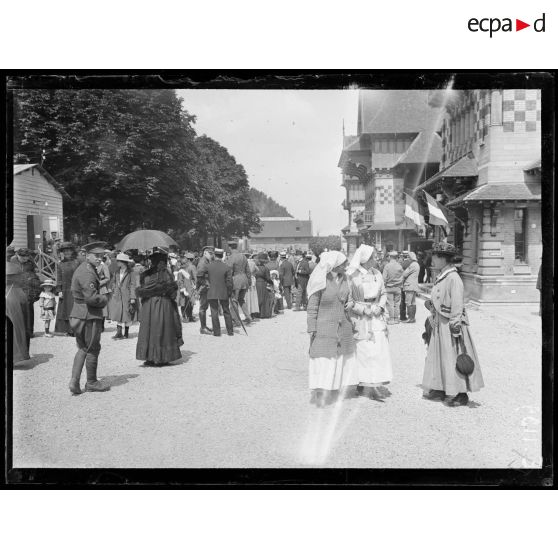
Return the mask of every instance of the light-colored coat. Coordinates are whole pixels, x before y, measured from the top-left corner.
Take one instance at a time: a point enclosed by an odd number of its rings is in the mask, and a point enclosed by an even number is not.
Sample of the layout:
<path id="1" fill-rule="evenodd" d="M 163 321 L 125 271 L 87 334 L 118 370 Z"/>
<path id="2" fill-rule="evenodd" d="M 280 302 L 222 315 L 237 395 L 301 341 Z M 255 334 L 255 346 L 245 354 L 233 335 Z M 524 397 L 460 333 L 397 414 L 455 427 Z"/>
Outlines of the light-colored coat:
<path id="1" fill-rule="evenodd" d="M 108 306 L 108 315 L 111 320 L 122 323 L 127 323 L 132 322 L 134 317 L 129 313 L 130 299 L 136 299 L 136 294 L 137 278 L 134 271 L 127 269 L 121 280 L 120 277 L 120 270 L 116 271 L 111 280 L 110 287 L 112 294 Z"/>
<path id="2" fill-rule="evenodd" d="M 420 270 L 420 264 L 416 261 L 412 261 L 409 265 L 403 272 L 403 291 L 410 291 L 419 292 L 418 282 L 418 278 Z"/>

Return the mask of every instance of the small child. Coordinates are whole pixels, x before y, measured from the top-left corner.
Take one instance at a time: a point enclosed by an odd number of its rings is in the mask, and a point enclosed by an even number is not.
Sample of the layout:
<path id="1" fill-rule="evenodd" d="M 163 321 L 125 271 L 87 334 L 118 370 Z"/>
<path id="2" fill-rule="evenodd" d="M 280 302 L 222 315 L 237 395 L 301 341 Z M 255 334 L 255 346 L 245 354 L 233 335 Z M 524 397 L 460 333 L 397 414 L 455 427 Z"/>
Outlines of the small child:
<path id="1" fill-rule="evenodd" d="M 45 337 L 53 337 L 53 335 L 50 331 L 50 324 L 51 320 L 55 320 L 56 310 L 56 300 L 54 292 L 55 284 L 53 280 L 47 279 L 41 284 L 42 290 L 39 297 L 39 304 L 41 311 L 40 317 L 45 322 Z"/>

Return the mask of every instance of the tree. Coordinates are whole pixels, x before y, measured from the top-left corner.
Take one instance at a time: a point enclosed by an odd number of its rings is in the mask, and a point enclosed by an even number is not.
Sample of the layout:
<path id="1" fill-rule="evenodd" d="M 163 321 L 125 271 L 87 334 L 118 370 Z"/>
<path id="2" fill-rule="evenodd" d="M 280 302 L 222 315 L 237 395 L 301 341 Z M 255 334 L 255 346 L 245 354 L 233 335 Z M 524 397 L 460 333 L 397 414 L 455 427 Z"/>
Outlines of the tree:
<path id="1" fill-rule="evenodd" d="M 256 210 L 261 217 L 292 217 L 285 207 L 276 202 L 275 200 L 264 193 L 254 188 L 250 188 L 250 198 Z"/>
<path id="2" fill-rule="evenodd" d="M 65 204 L 65 230 L 78 233 L 95 232 L 99 238 L 115 241 L 131 231 L 141 227 L 168 230 L 173 227 L 186 231 L 195 225 L 201 194 L 194 178 L 196 165 L 195 132 L 192 126 L 194 118 L 182 109 L 181 102 L 172 90 L 21 90 L 14 93 L 14 162 L 40 162 L 41 151 L 46 151 L 45 167 L 64 187 L 72 199 Z"/>
<path id="3" fill-rule="evenodd" d="M 341 250 L 342 246 L 340 236 L 330 235 L 323 237 L 313 237 L 309 243 L 309 247 L 312 252 L 318 257 L 326 248 L 329 250 Z"/>

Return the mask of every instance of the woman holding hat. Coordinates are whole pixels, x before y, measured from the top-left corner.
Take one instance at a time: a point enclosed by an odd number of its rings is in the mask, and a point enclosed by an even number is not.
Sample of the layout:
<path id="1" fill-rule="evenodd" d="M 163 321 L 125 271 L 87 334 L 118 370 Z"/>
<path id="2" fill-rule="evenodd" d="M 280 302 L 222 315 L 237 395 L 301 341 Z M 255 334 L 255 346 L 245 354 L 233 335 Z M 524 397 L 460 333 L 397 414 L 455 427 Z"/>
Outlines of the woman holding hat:
<path id="1" fill-rule="evenodd" d="M 344 271 L 346 266 L 346 256 L 339 251 L 329 251 L 321 254 L 320 260 L 309 279 L 308 288 L 307 326 L 310 336 L 309 385 L 311 392 L 311 402 L 321 407 L 332 401 L 339 391 L 349 386 L 358 384 L 355 366 L 355 344 L 351 322 L 344 309 L 350 298 L 350 288 Z"/>
<path id="2" fill-rule="evenodd" d="M 26 317 L 27 296 L 21 287 L 21 272 L 17 265 L 11 262 L 6 262 L 6 286 L 5 290 L 6 310 L 6 316 L 12 324 L 13 340 L 13 349 L 12 360 L 13 364 L 22 361 L 30 359 L 29 350 L 29 346 L 30 338 L 27 334 L 27 330 L 25 321 Z"/>
<path id="3" fill-rule="evenodd" d="M 457 254 L 455 247 L 447 242 L 434 245 L 432 252 L 432 265 L 439 273 L 432 288 L 429 308 L 432 315 L 432 333 L 429 341 L 422 384 L 425 399 L 444 401 L 449 407 L 468 405 L 468 393 L 480 390 L 484 385 L 481 370 L 476 351 L 469 329 L 469 324 L 464 305 L 464 292 L 463 283 L 452 261 Z M 472 359 L 473 369 L 471 374 L 465 375 L 458 371 L 456 367 L 458 355 L 465 353 Z"/>
<path id="4" fill-rule="evenodd" d="M 361 244 L 354 254 L 347 272 L 350 279 L 351 295 L 347 308 L 351 314 L 356 342 L 356 372 L 358 377 L 359 385 L 367 391 L 366 395 L 375 399 L 381 398 L 375 386 L 388 383 L 392 380 L 392 363 L 388 339 L 388 333 L 386 321 L 386 311 L 387 295 L 382 275 L 375 267 L 374 248 L 365 244 Z"/>
<path id="5" fill-rule="evenodd" d="M 183 345 L 182 328 L 175 299 L 178 287 L 167 265 L 168 254 L 164 249 L 154 249 L 150 257 L 151 267 L 140 276 L 140 286 L 136 289 L 136 293 L 141 299 L 142 303 L 136 355 L 137 360 L 144 360 L 146 365 L 151 366 L 156 365 L 161 366 L 182 357 L 179 346 Z"/>
<path id="6" fill-rule="evenodd" d="M 69 323 L 69 317 L 74 303 L 71 287 L 72 277 L 79 264 L 76 258 L 76 253 L 74 245 L 70 242 L 63 242 L 60 247 L 60 252 L 62 255 L 62 259 L 57 266 L 57 290 L 59 297 L 59 302 L 55 325 L 55 332 L 59 333 L 63 333 L 69 336 L 74 336 Z"/>
<path id="7" fill-rule="evenodd" d="M 111 280 L 110 288 L 112 295 L 108 304 L 108 318 L 117 323 L 117 331 L 113 339 L 115 340 L 128 339 L 129 333 L 129 327 L 133 321 L 133 317 L 135 313 L 136 301 L 136 278 L 133 269 L 134 262 L 127 254 L 121 253 L 116 256 L 118 269 L 114 274 Z"/>

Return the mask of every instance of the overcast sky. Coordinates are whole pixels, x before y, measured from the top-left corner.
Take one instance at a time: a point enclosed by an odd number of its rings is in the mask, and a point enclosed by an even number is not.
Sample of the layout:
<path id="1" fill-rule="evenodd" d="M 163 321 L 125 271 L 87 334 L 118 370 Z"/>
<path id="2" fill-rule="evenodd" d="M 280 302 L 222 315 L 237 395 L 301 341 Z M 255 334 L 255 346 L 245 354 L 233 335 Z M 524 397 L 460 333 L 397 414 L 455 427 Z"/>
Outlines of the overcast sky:
<path id="1" fill-rule="evenodd" d="M 341 207 L 345 191 L 341 186 L 340 170 L 337 166 L 342 147 L 342 123 L 344 118 L 346 135 L 356 134 L 357 104 L 358 91 L 354 90 L 247 90 L 179 90 L 178 94 L 184 98 L 184 108 L 197 117 L 195 127 L 199 135 L 206 134 L 224 146 L 246 170 L 251 185 L 284 205 L 295 218 L 306 219 L 311 211 L 314 235 L 340 234 L 340 229 L 347 224 L 347 213 Z"/>

